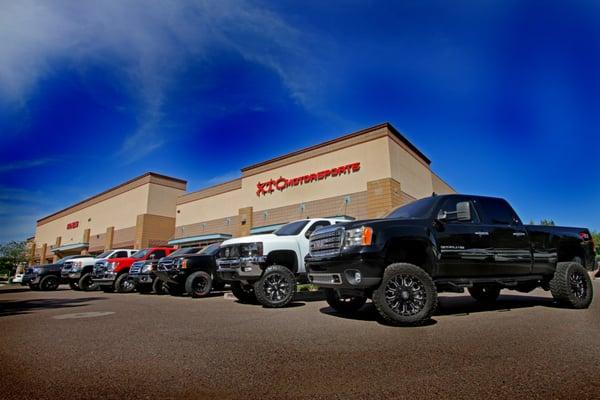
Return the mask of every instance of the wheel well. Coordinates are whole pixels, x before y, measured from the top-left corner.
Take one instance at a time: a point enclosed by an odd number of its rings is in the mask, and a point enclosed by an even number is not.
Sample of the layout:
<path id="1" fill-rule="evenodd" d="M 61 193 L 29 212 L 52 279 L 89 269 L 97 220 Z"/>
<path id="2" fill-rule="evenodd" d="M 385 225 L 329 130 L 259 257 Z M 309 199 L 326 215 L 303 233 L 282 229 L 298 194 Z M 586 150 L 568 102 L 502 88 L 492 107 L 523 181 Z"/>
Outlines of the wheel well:
<path id="1" fill-rule="evenodd" d="M 277 250 L 279 251 L 274 251 L 268 254 L 267 259 L 267 265 L 280 265 L 284 266 L 288 268 L 293 272 L 297 272 L 298 268 L 298 261 L 297 256 L 295 252 L 291 250 Z"/>
<path id="2" fill-rule="evenodd" d="M 558 262 L 573 261 L 577 257 L 581 258 L 582 263 L 585 263 L 585 255 L 583 250 L 584 249 L 577 245 L 572 245 L 568 246 L 564 246 L 559 249 L 558 254 Z"/>
<path id="3" fill-rule="evenodd" d="M 429 246 L 426 242 L 420 240 L 408 239 L 392 239 L 387 243 L 386 248 L 385 264 L 387 265 L 399 262 L 409 263 L 420 267 L 430 273 L 432 264 L 430 259 L 428 250 Z"/>

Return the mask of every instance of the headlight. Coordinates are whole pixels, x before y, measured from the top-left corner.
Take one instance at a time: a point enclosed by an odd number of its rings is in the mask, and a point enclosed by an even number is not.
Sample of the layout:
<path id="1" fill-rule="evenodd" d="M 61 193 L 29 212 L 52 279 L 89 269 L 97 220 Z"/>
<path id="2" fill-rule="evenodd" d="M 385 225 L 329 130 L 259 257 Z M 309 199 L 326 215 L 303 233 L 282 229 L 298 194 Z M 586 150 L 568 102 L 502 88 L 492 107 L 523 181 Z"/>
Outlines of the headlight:
<path id="1" fill-rule="evenodd" d="M 263 254 L 263 243 L 261 242 L 254 242 L 256 243 L 252 243 L 242 244 L 240 247 L 240 255 L 241 257 L 245 257 L 262 256 Z"/>
<path id="2" fill-rule="evenodd" d="M 38 274 L 42 272 L 43 272 L 44 269 L 39 267 L 34 267 L 33 269 L 33 273 Z"/>
<path id="3" fill-rule="evenodd" d="M 146 273 L 154 270 L 154 266 L 153 264 L 143 265 L 141 272 L 144 273 Z"/>
<path id="4" fill-rule="evenodd" d="M 120 263 L 116 262 L 112 262 L 108 264 L 108 266 L 107 270 L 110 271 L 114 271 L 114 270 L 118 265 Z"/>
<path id="5" fill-rule="evenodd" d="M 347 230 L 345 233 L 344 247 L 359 246 L 369 246 L 372 242 L 373 232 L 372 228 L 368 227 L 362 227 L 360 228 Z"/>
<path id="6" fill-rule="evenodd" d="M 83 266 L 83 262 L 79 261 L 75 261 L 77 262 L 73 262 L 72 266 L 71 271 L 75 272 L 79 271 L 82 267 Z"/>

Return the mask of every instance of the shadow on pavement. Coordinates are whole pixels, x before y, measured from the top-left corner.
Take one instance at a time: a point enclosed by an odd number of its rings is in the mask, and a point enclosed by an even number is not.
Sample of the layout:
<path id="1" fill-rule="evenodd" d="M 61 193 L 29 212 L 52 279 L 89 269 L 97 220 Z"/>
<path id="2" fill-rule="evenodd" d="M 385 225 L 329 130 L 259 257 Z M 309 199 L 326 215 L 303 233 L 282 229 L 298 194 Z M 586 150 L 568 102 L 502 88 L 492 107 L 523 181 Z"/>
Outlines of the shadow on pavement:
<path id="1" fill-rule="evenodd" d="M 107 298 L 101 297 L 86 297 L 88 298 L 66 299 L 39 299 L 10 301 L 0 301 L 0 317 L 4 317 L 14 315 L 28 314 L 36 310 L 67 308 L 72 308 L 81 307 L 89 304 L 91 301 L 104 300 Z"/>
<path id="2" fill-rule="evenodd" d="M 28 287 L 20 287 L 15 286 L 8 288 L 4 287 L 0 288 L 0 295 L 2 294 L 15 293 L 19 293 L 29 291 L 31 291 L 32 290 Z"/>
<path id="3" fill-rule="evenodd" d="M 561 308 L 552 298 L 536 296 L 501 295 L 495 303 L 489 304 L 483 304 L 476 301 L 469 296 L 446 297 L 440 296 L 437 310 L 434 316 L 463 316 L 483 312 L 507 312 L 514 309 L 540 307 Z M 375 321 L 384 325 L 391 325 L 380 317 L 376 309 L 372 303 L 368 303 L 356 312 L 352 314 L 342 314 L 329 307 L 320 308 L 321 313 L 341 318 L 364 321 Z M 423 326 L 434 325 L 437 321 L 432 320 Z"/>

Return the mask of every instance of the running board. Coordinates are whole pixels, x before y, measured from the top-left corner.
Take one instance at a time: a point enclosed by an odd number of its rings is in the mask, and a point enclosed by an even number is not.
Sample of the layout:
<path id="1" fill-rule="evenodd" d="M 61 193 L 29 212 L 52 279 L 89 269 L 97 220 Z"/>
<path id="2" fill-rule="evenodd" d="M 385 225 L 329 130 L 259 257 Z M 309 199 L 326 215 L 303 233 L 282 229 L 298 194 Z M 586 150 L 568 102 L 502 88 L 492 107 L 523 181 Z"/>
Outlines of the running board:
<path id="1" fill-rule="evenodd" d="M 434 283 L 437 285 L 446 285 L 450 288 L 459 290 L 472 287 L 478 284 L 497 284 L 508 288 L 518 286 L 519 283 L 524 282 L 539 281 L 545 278 L 541 275 L 526 275 L 528 276 L 508 277 L 489 277 L 467 278 L 458 279 L 446 278 L 434 279 Z"/>

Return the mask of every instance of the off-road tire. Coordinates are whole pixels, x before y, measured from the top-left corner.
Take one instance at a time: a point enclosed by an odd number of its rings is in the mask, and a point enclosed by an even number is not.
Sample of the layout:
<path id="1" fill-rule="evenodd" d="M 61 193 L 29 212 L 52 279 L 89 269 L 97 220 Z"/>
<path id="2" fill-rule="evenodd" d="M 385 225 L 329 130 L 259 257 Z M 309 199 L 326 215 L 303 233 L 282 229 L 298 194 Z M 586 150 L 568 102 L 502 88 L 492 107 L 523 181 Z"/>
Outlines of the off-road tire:
<path id="1" fill-rule="evenodd" d="M 213 279 L 210 274 L 204 271 L 197 271 L 188 276 L 185 282 L 185 291 L 190 294 L 192 298 L 196 298 L 205 297 L 211 292 L 213 283 Z"/>
<path id="2" fill-rule="evenodd" d="M 495 302 L 499 296 L 501 291 L 500 287 L 496 286 L 488 285 L 479 285 L 468 288 L 469 294 L 477 301 L 483 303 L 490 304 Z"/>
<path id="3" fill-rule="evenodd" d="M 552 296 L 561 304 L 576 309 L 581 309 L 588 308 L 592 301 L 593 297 L 593 285 L 588 273 L 580 264 L 573 262 L 561 262 L 557 264 L 553 279 L 550 282 L 550 289 Z"/>
<path id="4" fill-rule="evenodd" d="M 169 293 L 169 289 L 166 283 L 162 280 L 158 278 L 157 278 L 153 281 L 152 286 L 152 291 L 157 295 L 163 295 Z"/>
<path id="5" fill-rule="evenodd" d="M 57 290 L 60 284 L 60 281 L 56 276 L 52 275 L 48 275 L 43 277 L 40 281 L 39 286 L 40 290 L 45 291 L 52 291 Z"/>
<path id="6" fill-rule="evenodd" d="M 93 291 L 98 290 L 99 286 L 91 280 L 92 274 L 88 272 L 89 273 L 84 273 L 79 280 L 78 283 L 79 288 L 83 291 Z"/>
<path id="7" fill-rule="evenodd" d="M 232 294 L 237 298 L 240 303 L 247 304 L 257 304 L 257 299 L 254 290 L 253 286 L 249 285 L 244 285 L 240 282 L 231 282 L 231 288 Z"/>
<path id="8" fill-rule="evenodd" d="M 373 293 L 373 302 L 378 312 L 385 321 L 393 325 L 406 326 L 415 326 L 427 323 L 436 310 L 438 301 L 436 287 L 430 275 L 422 269 L 414 265 L 406 263 L 395 263 L 389 265 L 384 272 L 381 284 Z M 407 309 L 412 305 L 412 310 Z M 402 308 L 396 311 L 398 307 Z"/>
<path id="9" fill-rule="evenodd" d="M 127 284 L 130 279 L 128 274 L 126 273 L 121 273 L 123 274 L 119 275 L 115 281 L 114 286 L 116 292 L 119 293 L 130 293 L 134 291 L 135 289 L 135 285 L 132 281 L 131 284 Z"/>
<path id="10" fill-rule="evenodd" d="M 266 268 L 261 278 L 254 283 L 254 292 L 259 303 L 268 308 L 279 308 L 284 307 L 292 301 L 296 292 L 296 279 L 294 273 L 284 266 L 278 265 L 273 265 Z"/>
<path id="11" fill-rule="evenodd" d="M 69 283 L 68 283 L 71 290 L 79 291 L 81 290 L 77 282 L 73 281 L 69 281 Z"/>
<path id="12" fill-rule="evenodd" d="M 366 303 L 367 299 L 366 297 L 354 296 L 345 296 L 341 297 L 337 291 L 333 289 L 326 289 L 326 300 L 330 307 L 331 307 L 338 312 L 344 314 L 350 314 L 355 312 L 359 310 Z"/>

